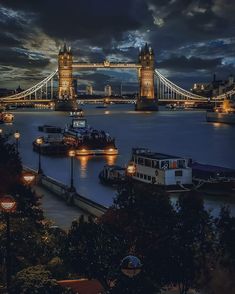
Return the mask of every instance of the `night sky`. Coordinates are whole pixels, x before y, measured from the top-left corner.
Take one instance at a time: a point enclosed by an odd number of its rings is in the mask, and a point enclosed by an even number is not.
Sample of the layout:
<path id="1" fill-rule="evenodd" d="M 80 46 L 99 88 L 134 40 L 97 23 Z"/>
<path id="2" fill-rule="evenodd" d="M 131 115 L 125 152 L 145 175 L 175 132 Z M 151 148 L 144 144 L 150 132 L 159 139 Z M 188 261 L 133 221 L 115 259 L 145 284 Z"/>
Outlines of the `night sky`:
<path id="1" fill-rule="evenodd" d="M 235 3 L 231 0 L 204 0 L 200 1 L 180 0 L 68 0 L 0 0 L 0 88 L 16 88 L 19 84 L 25 88 L 39 81 L 53 71 L 57 66 L 57 53 L 64 40 L 71 46 L 76 61 L 89 62 L 97 62 L 106 59 L 113 61 L 137 61 L 139 47 L 148 42 L 154 50 L 156 58 L 156 67 L 167 77 L 178 84 L 189 89 L 193 82 L 200 82 L 211 81 L 213 73 L 217 74 L 218 78 L 225 78 L 230 74 L 235 72 L 235 35 Z M 135 71 L 97 71 L 76 72 L 80 86 L 90 83 L 97 89 L 101 89 L 107 83 L 119 85 L 122 81 L 125 86 L 131 89 L 136 85 L 137 76 Z"/>

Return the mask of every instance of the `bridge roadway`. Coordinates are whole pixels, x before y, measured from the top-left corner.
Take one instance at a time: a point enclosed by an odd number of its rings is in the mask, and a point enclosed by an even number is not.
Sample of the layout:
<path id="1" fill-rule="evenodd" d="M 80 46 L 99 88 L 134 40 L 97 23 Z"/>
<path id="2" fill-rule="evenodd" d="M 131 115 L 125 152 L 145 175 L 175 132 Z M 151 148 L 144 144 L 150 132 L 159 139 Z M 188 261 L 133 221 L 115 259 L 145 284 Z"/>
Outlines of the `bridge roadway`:
<path id="1" fill-rule="evenodd" d="M 106 98 L 94 99 L 77 99 L 78 104 L 97 104 L 108 103 L 127 104 L 134 104 L 136 103 L 136 99 L 107 98 L 106 96 Z M 36 99 L 38 100 L 32 99 L 13 99 L 15 100 L 11 100 L 7 101 L 8 100 L 1 101 L 1 103 L 6 104 L 18 104 L 16 103 L 22 104 L 20 103 L 27 104 L 32 104 L 49 103 L 54 102 L 50 99 Z M 208 100 L 207 98 L 199 100 L 199 99 L 192 100 L 194 99 L 158 99 L 159 102 L 171 103 L 184 102 L 207 102 Z M 214 103 L 215 102 L 217 100 L 213 99 Z"/>

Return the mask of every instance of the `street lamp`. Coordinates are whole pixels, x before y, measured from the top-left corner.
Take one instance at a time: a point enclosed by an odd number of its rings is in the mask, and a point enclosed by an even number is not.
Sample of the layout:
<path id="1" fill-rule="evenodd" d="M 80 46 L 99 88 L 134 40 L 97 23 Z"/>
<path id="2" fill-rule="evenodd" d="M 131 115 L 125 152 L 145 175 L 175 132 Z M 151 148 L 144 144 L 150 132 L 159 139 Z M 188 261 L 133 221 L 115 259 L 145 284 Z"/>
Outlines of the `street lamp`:
<path id="1" fill-rule="evenodd" d="M 1 129 L 0 127 L 0 137 L 2 135 L 3 131 L 2 127 Z"/>
<path id="2" fill-rule="evenodd" d="M 75 191 L 73 180 L 73 161 L 76 154 L 75 150 L 69 150 L 68 154 L 71 159 L 71 165 L 70 163 L 71 168 L 71 172 L 70 175 L 71 173 L 70 182 L 70 191 Z"/>
<path id="3" fill-rule="evenodd" d="M 132 278 L 139 274 L 140 273 L 142 268 L 142 264 L 140 260 L 140 259 L 135 256 L 131 255 L 128 255 L 130 256 L 126 256 L 121 262 L 121 265 L 120 265 L 122 273 L 126 276 L 130 278 Z"/>
<path id="4" fill-rule="evenodd" d="M 127 167 L 126 170 L 127 179 L 129 194 L 129 196 L 132 196 L 132 191 L 133 183 L 132 178 L 136 172 L 136 165 L 132 162 L 130 162 Z"/>
<path id="5" fill-rule="evenodd" d="M 0 198 L 0 210 L 4 212 L 6 217 L 6 235 L 7 239 L 6 248 L 6 282 L 8 293 L 9 291 L 11 280 L 11 266 L 10 241 L 10 213 L 15 211 L 16 209 L 16 202 L 12 196 L 8 195 L 5 196 Z"/>
<path id="6" fill-rule="evenodd" d="M 39 153 L 38 162 L 38 174 L 42 174 L 43 172 L 41 166 L 41 146 L 43 142 L 43 139 L 42 138 L 38 138 L 37 137 L 36 142 L 38 146 L 38 155 Z"/>
<path id="7" fill-rule="evenodd" d="M 16 150 L 18 153 L 18 148 L 20 135 L 19 131 L 16 131 L 14 134 L 14 135 L 16 142 Z"/>

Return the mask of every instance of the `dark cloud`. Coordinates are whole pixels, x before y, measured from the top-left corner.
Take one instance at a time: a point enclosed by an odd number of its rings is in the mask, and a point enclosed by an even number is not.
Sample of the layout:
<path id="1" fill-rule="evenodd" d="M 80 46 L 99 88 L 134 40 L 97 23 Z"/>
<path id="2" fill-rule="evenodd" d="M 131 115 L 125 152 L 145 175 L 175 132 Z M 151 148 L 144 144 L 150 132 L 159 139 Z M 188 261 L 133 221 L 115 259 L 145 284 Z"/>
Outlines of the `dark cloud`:
<path id="1" fill-rule="evenodd" d="M 201 69 L 208 70 L 213 70 L 219 66 L 221 65 L 222 58 L 210 59 L 203 59 L 195 57 L 192 57 L 188 58 L 184 56 L 171 56 L 169 59 L 161 61 L 157 65 L 158 68 L 162 68 L 169 69 L 186 71 L 201 70 Z"/>
<path id="2" fill-rule="evenodd" d="M 141 45 L 146 41 L 151 43 L 156 55 L 156 65 L 161 69 L 166 69 L 171 77 L 177 77 L 179 81 L 186 81 L 184 73 L 188 76 L 190 72 L 192 80 L 208 78 L 211 71 L 226 72 L 234 69 L 232 58 L 234 54 L 235 4 L 229 0 L 121 0 L 117 1 L 105 0 L 88 0 L 84 1 L 72 0 L 66 2 L 61 0 L 43 0 L 39 1 L 25 0 L 2 0 L 0 6 L 0 65 L 10 65 L 17 68 L 28 69 L 33 73 L 33 68 L 46 68 L 44 75 L 52 67 L 51 62 L 56 66 L 56 56 L 59 44 L 66 40 L 72 47 L 74 54 L 74 59 L 80 61 L 103 61 L 107 56 L 117 61 L 122 60 L 136 61 L 138 54 L 137 47 Z M 93 79 L 97 85 L 105 83 L 113 74 L 102 75 L 95 73 L 88 77 L 82 74 L 82 77 Z M 119 81 L 122 76 L 125 80 L 132 79 L 134 75 L 125 76 L 121 74 L 114 78 Z M 54 43 L 52 47 L 49 43 L 52 39 Z M 48 42 L 43 39 L 48 38 Z"/>
<path id="3" fill-rule="evenodd" d="M 25 52 L 20 51 L 12 49 L 8 49 L 4 48 L 6 49 L 0 49 L 0 63 L 1 65 L 12 66 L 16 66 L 23 68 L 33 68 L 44 67 L 49 64 L 49 59 L 47 58 L 43 58 L 33 59 Z"/>

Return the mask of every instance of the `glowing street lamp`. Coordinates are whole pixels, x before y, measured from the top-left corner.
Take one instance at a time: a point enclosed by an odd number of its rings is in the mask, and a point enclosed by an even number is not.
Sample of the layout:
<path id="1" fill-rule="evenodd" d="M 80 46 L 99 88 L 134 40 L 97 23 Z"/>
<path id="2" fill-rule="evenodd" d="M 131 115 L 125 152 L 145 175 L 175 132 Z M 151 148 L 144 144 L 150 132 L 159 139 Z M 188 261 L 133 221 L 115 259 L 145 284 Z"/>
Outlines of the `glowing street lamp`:
<path id="1" fill-rule="evenodd" d="M 1 129 L 0 127 L 0 137 L 2 135 L 3 131 L 2 127 Z"/>
<path id="2" fill-rule="evenodd" d="M 22 176 L 24 184 L 28 186 L 34 182 L 35 178 L 36 178 L 34 174 L 29 172 L 24 172 Z"/>
<path id="3" fill-rule="evenodd" d="M 16 150 L 18 153 L 18 148 L 20 135 L 19 131 L 17 131 L 14 133 L 14 137 L 16 141 Z"/>
<path id="4" fill-rule="evenodd" d="M 8 293 L 9 291 L 9 290 L 11 282 L 11 264 L 10 243 L 11 245 L 10 236 L 10 213 L 15 212 L 16 208 L 16 202 L 12 196 L 8 195 L 7 195 L 3 197 L 0 197 L 0 210 L 4 212 L 6 217 L 6 238 L 7 236 L 6 243 L 6 282 Z"/>
<path id="5" fill-rule="evenodd" d="M 69 150 L 68 154 L 71 159 L 71 165 L 70 163 L 71 171 L 70 176 L 71 174 L 70 181 L 70 191 L 75 191 L 74 185 L 73 174 L 73 162 L 74 158 L 76 155 L 76 151 L 74 150 Z"/>
<path id="6" fill-rule="evenodd" d="M 42 138 L 38 138 L 37 137 L 36 142 L 38 145 L 38 152 L 39 150 L 38 155 L 39 153 L 38 162 L 38 174 L 42 174 L 43 172 L 41 166 L 41 146 L 43 142 L 43 139 Z"/>
<path id="7" fill-rule="evenodd" d="M 132 177 L 136 172 L 136 166 L 132 163 L 130 163 L 127 167 L 126 172 L 129 177 Z"/>

